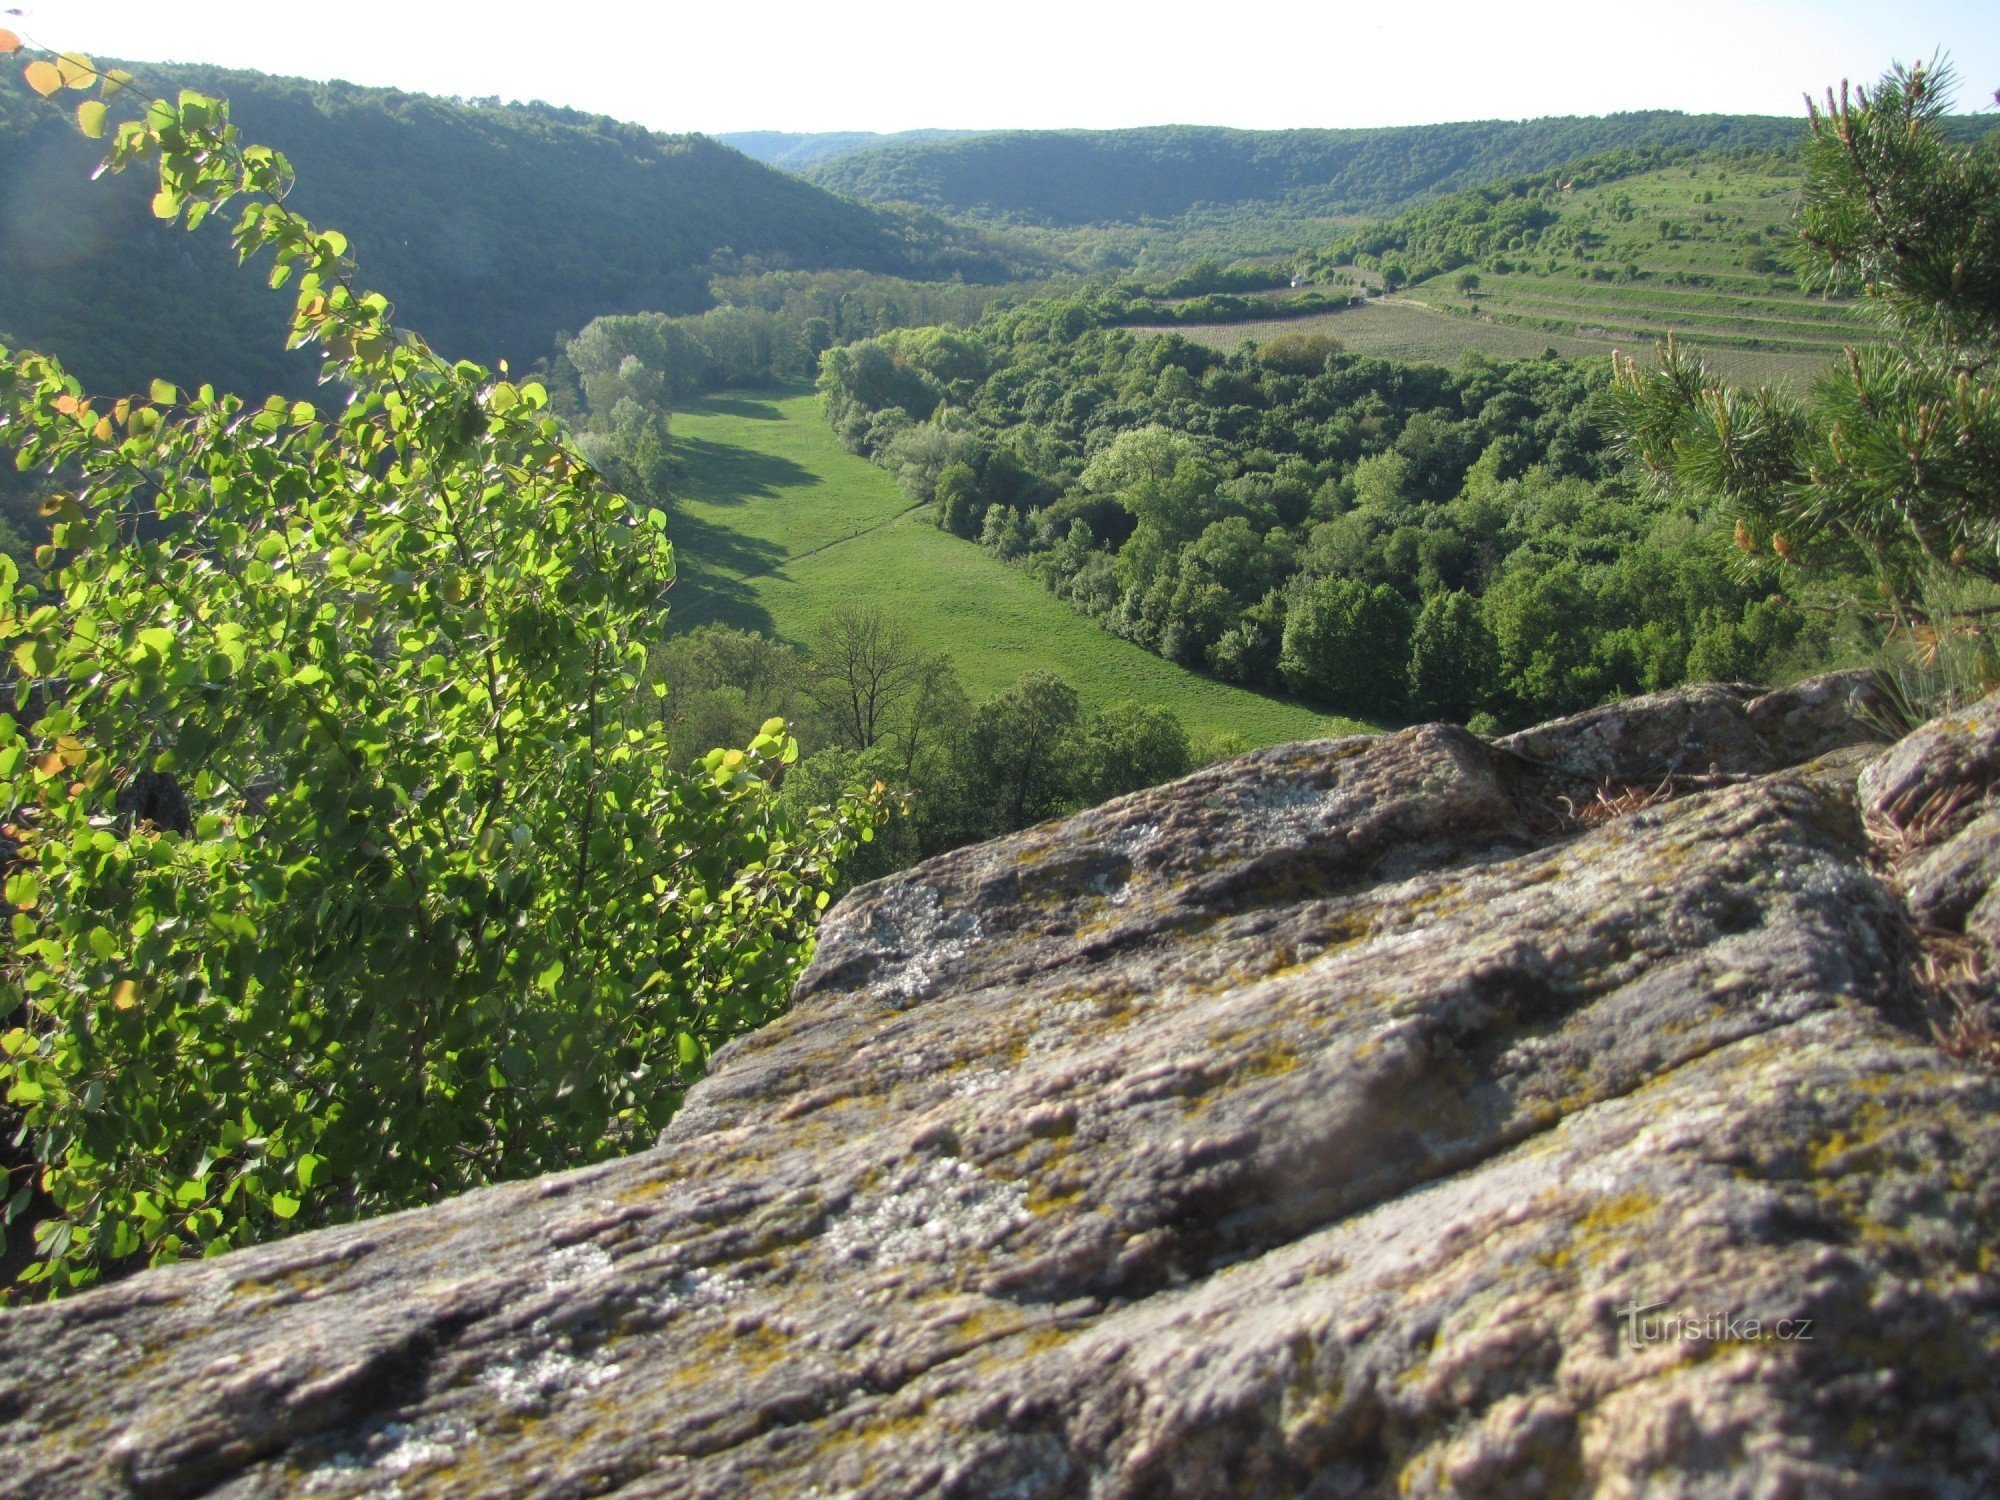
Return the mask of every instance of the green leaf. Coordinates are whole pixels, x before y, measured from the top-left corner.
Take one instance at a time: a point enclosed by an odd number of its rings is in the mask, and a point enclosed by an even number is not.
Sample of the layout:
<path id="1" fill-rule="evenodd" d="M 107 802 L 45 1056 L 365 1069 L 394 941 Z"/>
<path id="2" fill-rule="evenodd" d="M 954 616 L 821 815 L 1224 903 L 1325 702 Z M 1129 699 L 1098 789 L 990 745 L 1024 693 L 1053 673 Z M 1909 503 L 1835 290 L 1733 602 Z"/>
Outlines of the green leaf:
<path id="1" fill-rule="evenodd" d="M 76 115 L 80 131 L 86 136 L 92 138 L 101 138 L 105 131 L 107 110 L 105 104 L 97 100 L 88 100 L 78 105 Z"/>
<path id="2" fill-rule="evenodd" d="M 173 405 L 179 401 L 180 393 L 176 386 L 163 380 L 155 379 L 150 386 L 150 398 L 154 403 L 162 405 Z M 171 217 L 170 213 L 161 217 Z"/>
<path id="3" fill-rule="evenodd" d="M 289 1220 L 297 1214 L 301 1206 L 301 1199 L 283 1192 L 276 1192 L 271 1195 L 270 1206 L 273 1213 L 279 1220 Z"/>

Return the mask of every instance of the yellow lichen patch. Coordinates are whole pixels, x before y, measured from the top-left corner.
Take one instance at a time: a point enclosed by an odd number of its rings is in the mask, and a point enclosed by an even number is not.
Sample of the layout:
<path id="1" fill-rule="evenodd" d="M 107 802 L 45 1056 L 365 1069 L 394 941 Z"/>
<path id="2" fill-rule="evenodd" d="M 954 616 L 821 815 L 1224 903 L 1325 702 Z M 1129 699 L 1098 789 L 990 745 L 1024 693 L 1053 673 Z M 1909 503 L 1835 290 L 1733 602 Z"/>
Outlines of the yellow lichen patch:
<path id="1" fill-rule="evenodd" d="M 1033 1357 L 1060 1346 L 1075 1336 L 1077 1328 L 1055 1324 L 1044 1324 L 1028 1333 L 1019 1343 L 1024 1356 Z"/>
<path id="2" fill-rule="evenodd" d="M 1043 841 L 1023 844 L 1015 850 L 1015 862 L 1017 866 L 1033 866 L 1051 857 L 1063 847 L 1057 840 Z"/>
<path id="3" fill-rule="evenodd" d="M 1293 1071 L 1300 1065 L 1300 1057 L 1296 1047 L 1286 1040 L 1278 1039 L 1269 1043 L 1238 1063 L 1235 1069 L 1235 1079 L 1243 1081 L 1279 1076 Z"/>
<path id="4" fill-rule="evenodd" d="M 1899 1123 L 1898 1115 L 1879 1103 L 1870 1100 L 1861 1102 L 1846 1114 L 1846 1127 L 1807 1142 L 1807 1161 L 1810 1173 L 1814 1177 L 1843 1176 L 1856 1172 L 1872 1172 L 1879 1164 L 1881 1138 Z"/>
<path id="5" fill-rule="evenodd" d="M 1448 881 L 1410 897 L 1398 904 L 1400 911 L 1411 913 L 1427 913 L 1434 918 L 1460 908 L 1466 904 L 1464 900 L 1465 886 L 1463 882 Z"/>
<path id="6" fill-rule="evenodd" d="M 1032 1168 L 1022 1203 L 1030 1213 L 1040 1216 L 1063 1211 L 1081 1198 L 1088 1181 L 1087 1175 L 1074 1167 L 1065 1167 L 1072 1153 L 1072 1136 L 1066 1135 L 1056 1139 L 1036 1142 L 1043 1148 Z"/>
<path id="7" fill-rule="evenodd" d="M 232 1297 L 293 1298 L 324 1287 L 335 1272 L 348 1268 L 350 1261 L 338 1260 L 294 1268 L 268 1277 L 246 1277 L 231 1284 L 228 1293 Z"/>
<path id="8" fill-rule="evenodd" d="M 1589 1266 L 1598 1263 L 1614 1245 L 1651 1235 L 1660 1200 L 1648 1192 L 1634 1191 L 1596 1202 L 1577 1220 L 1562 1245 L 1534 1256 L 1539 1265 L 1559 1271 L 1575 1265 Z"/>

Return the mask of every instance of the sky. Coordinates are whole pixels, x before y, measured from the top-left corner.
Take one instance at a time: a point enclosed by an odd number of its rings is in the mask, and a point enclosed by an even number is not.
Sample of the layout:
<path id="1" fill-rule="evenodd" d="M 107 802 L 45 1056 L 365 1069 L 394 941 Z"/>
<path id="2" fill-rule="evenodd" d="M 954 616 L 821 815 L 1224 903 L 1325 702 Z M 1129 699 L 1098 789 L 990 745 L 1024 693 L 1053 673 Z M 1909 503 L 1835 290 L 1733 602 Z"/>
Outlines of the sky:
<path id="1" fill-rule="evenodd" d="M 1973 0 L 1437 0 L 1407 7 L 1340 0 L 1191 5 L 1175 0 L 1018 0 L 993 7 L 906 0 L 730 0 L 524 4 L 511 0 L 349 0 L 315 5 L 273 0 L 0 0 L 1 24 L 49 45 L 127 59 L 193 61 L 448 95 L 544 100 L 676 132 L 1098 127 L 1187 122 L 1253 128 L 1372 126 L 1671 108 L 1694 112 L 1802 114 L 1804 93 L 1947 50 L 1961 76 L 1960 108 L 1991 108 L 2000 82 L 2000 2 Z"/>

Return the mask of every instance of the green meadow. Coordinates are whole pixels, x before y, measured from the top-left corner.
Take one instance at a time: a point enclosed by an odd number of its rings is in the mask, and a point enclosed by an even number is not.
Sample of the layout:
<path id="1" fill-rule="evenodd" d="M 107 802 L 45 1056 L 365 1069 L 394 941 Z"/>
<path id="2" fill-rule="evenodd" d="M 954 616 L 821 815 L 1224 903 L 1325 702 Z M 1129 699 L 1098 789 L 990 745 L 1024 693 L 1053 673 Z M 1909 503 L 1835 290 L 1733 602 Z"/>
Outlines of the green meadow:
<path id="1" fill-rule="evenodd" d="M 1127 699 L 1159 704 L 1175 712 L 1191 732 L 1235 732 L 1256 746 L 1349 733 L 1369 726 L 1193 674 L 1100 629 L 1052 596 L 1036 580 L 933 526 L 927 510 L 914 510 L 886 472 L 839 447 L 810 392 L 717 395 L 694 403 L 674 416 L 674 450 L 680 466 L 671 511 L 679 570 L 671 604 L 676 629 L 717 621 L 804 644 L 823 613 L 844 602 L 874 606 L 901 622 L 922 649 L 949 651 L 974 701 L 1001 692 L 1030 670 L 1053 669 L 1073 686 L 1088 709 Z"/>

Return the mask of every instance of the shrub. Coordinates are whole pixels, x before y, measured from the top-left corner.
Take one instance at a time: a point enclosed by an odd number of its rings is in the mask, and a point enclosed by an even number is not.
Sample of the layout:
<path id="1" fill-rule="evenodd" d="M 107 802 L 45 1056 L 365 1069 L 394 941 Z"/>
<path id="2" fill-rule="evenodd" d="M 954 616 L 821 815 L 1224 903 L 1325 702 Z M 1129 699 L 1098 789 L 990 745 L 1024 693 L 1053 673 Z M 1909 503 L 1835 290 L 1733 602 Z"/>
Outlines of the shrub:
<path id="1" fill-rule="evenodd" d="M 116 126 L 107 165 L 156 164 L 158 217 L 189 226 L 239 200 L 238 251 L 273 256 L 272 285 L 297 284 L 291 340 L 327 353 L 325 407 L 154 386 L 142 396 L 93 400 L 50 358 L 0 349 L 0 443 L 81 483 L 53 501 L 40 589 L 0 559 L 0 632 L 14 713 L 0 716 L 0 781 L 15 845 L 4 886 L 11 919 L 0 1074 L 48 1200 L 27 1279 L 61 1292 L 118 1265 L 217 1251 L 295 1228 L 418 1203 L 485 1182 L 583 1163 L 650 1142 L 717 1045 L 778 1011 L 848 847 L 868 835 L 876 810 L 851 798 L 792 820 L 778 812 L 771 783 L 797 748 L 775 719 L 748 745 L 678 771 L 643 668 L 673 569 L 663 516 L 615 493 L 566 441 L 539 388 L 446 360 L 391 324 L 385 298 L 357 290 L 345 240 L 283 207 L 292 176 L 283 156 L 239 141 L 225 104 L 187 91 Z M 126 77 L 67 57 L 28 70 L 40 92 L 97 90 L 78 113 L 87 134 L 127 107 Z"/>

